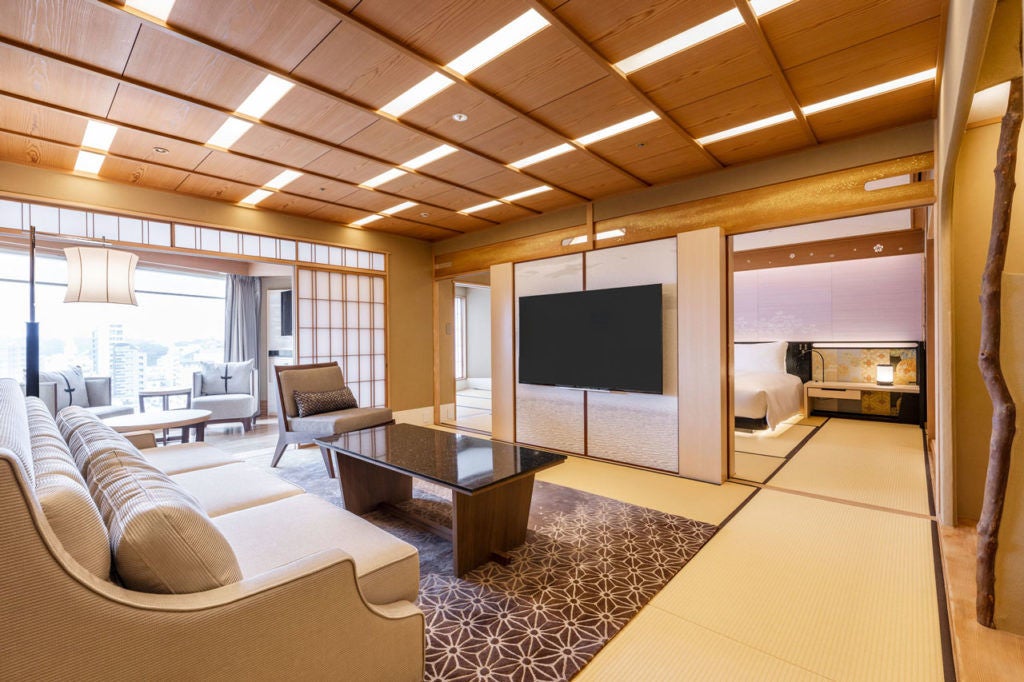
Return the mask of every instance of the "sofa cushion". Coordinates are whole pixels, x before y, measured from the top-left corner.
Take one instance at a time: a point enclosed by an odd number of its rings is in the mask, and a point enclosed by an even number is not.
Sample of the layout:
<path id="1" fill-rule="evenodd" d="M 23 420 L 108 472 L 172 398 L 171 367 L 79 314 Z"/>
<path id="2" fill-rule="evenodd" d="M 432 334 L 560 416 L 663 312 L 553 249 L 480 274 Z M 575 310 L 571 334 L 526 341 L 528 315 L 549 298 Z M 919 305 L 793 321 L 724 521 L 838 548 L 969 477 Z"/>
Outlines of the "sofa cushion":
<path id="1" fill-rule="evenodd" d="M 12 453 L 16 460 L 20 462 L 22 471 L 28 483 L 34 487 L 35 482 L 31 451 L 31 443 L 29 426 L 25 412 L 12 406 L 21 405 L 24 399 L 20 386 L 12 379 L 2 379 L 0 383 L 0 405 L 4 405 L 6 409 L 0 410 L 0 448 Z"/>
<path id="2" fill-rule="evenodd" d="M 36 497 L 51 528 L 66 551 L 81 565 L 96 576 L 106 580 L 110 577 L 111 559 L 110 544 L 107 529 L 79 471 L 45 404 L 37 398 L 26 398 L 26 409 L 31 438 Z"/>
<path id="3" fill-rule="evenodd" d="M 40 382 L 51 382 L 56 384 L 55 398 L 55 406 L 58 411 L 73 404 L 82 407 L 89 407 L 88 397 L 85 380 L 81 367 L 77 366 L 65 368 L 61 370 L 40 372 L 39 377 Z"/>
<path id="4" fill-rule="evenodd" d="M 366 600 L 375 604 L 384 604 L 399 600 L 415 601 L 418 595 L 419 579 L 419 560 L 416 548 L 363 519 L 310 494 L 305 494 L 214 518 L 213 522 L 222 532 L 234 551 L 244 576 L 249 578 L 316 552 L 334 548 L 339 548 L 353 557 L 360 588 Z"/>
<path id="5" fill-rule="evenodd" d="M 201 362 L 202 388 L 202 395 L 241 394 L 249 394 L 251 387 L 250 375 L 253 369 L 253 362 L 251 359 L 243 362 L 217 363 Z"/>
<path id="6" fill-rule="evenodd" d="M 87 480 L 90 491 L 108 528 L 116 572 L 126 587 L 141 591 L 178 594 L 204 591 L 239 581 L 242 574 L 230 546 L 205 513 L 197 500 L 171 479 L 151 465 L 125 441 L 127 447 L 112 447 L 110 437 L 91 440 L 83 437 L 84 430 L 80 428 L 74 435 L 85 452 L 76 454 L 76 460 L 87 462 Z"/>
<path id="7" fill-rule="evenodd" d="M 210 420 L 249 418 L 258 412 L 257 398 L 247 393 L 241 394 L 226 394 L 207 396 L 200 396 L 192 400 L 192 408 L 211 411 Z"/>
<path id="8" fill-rule="evenodd" d="M 287 419 L 291 431 L 316 435 L 328 435 L 362 429 L 386 423 L 394 419 L 390 408 L 354 408 L 304 417 L 298 417 Z"/>
<path id="9" fill-rule="evenodd" d="M 341 389 L 317 392 L 305 391 L 294 391 L 293 395 L 300 418 L 328 412 L 356 408 L 358 404 L 350 388 L 346 386 Z"/>
<path id="10" fill-rule="evenodd" d="M 169 476 L 191 471 L 216 467 L 241 461 L 237 457 L 228 454 L 217 448 L 204 443 L 188 443 L 142 449 L 140 452 L 148 462 Z"/>
<path id="11" fill-rule="evenodd" d="M 106 405 L 96 406 L 90 405 L 87 410 L 101 419 L 104 419 L 112 417 L 133 414 L 134 410 L 131 406 L 113 405 Z"/>
<path id="12" fill-rule="evenodd" d="M 273 474 L 262 471 L 244 463 L 235 463 L 218 467 L 202 469 L 174 475 L 170 478 L 195 498 L 210 518 L 304 493 L 302 489 Z"/>

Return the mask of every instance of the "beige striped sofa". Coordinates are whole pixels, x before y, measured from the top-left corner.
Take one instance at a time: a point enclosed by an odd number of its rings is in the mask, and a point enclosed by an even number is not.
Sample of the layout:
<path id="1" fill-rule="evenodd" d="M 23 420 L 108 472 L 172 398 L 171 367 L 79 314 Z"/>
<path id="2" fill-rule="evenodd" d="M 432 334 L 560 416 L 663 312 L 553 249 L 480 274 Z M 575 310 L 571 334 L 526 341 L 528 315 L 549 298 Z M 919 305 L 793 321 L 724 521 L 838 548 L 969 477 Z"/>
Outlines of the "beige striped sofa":
<path id="1" fill-rule="evenodd" d="M 361 519 L 274 476 L 204 444 L 139 449 L 81 408 L 67 408 L 54 419 L 40 400 L 24 397 L 16 381 L 0 378 L 0 620 L 5 626 L 0 644 L 0 679 L 297 679 L 410 680 L 422 678 L 424 618 L 414 603 L 418 589 L 417 549 Z"/>

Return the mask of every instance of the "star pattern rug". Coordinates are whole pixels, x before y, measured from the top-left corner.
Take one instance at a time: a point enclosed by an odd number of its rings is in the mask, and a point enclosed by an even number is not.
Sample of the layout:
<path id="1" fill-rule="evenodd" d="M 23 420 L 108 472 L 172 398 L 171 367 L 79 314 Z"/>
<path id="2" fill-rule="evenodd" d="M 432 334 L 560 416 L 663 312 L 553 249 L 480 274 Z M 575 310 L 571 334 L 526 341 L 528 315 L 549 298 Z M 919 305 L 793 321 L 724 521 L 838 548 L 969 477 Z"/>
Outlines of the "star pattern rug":
<path id="1" fill-rule="evenodd" d="M 426 620 L 426 680 L 480 680 L 517 682 L 571 679 L 697 552 L 718 530 L 714 525 L 649 509 L 553 484 L 535 481 L 527 543 L 511 551 L 508 565 L 489 562 L 459 578 L 453 575 L 451 543 L 380 510 L 363 517 L 417 547 L 420 553 L 421 573 L 419 603 Z M 294 460 L 276 472 L 341 507 L 338 482 L 327 478 L 318 456 L 305 463 Z M 443 488 L 415 480 L 413 500 L 406 504 L 436 523 L 450 523 L 450 492 Z"/>

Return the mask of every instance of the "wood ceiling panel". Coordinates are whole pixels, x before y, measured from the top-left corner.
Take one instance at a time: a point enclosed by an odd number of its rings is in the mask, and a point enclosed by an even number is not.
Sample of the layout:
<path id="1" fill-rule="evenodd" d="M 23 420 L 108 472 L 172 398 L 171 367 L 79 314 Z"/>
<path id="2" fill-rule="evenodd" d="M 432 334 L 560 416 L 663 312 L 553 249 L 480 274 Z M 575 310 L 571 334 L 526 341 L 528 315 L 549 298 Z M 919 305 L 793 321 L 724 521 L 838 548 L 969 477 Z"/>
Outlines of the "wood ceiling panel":
<path id="1" fill-rule="evenodd" d="M 556 29 L 548 28 L 530 39 L 528 49 L 517 51 L 507 59 L 498 59 L 484 66 L 472 74 L 471 80 L 502 98 L 521 110 L 529 112 L 598 80 L 606 76 L 606 71 L 589 58 Z"/>
<path id="2" fill-rule="evenodd" d="M 382 188 L 387 191 L 417 201 L 436 203 L 434 197 L 445 195 L 455 188 L 451 186 L 423 176 L 414 174 L 409 174 L 388 183 Z M 489 198 L 478 195 L 470 195 L 475 197 L 469 201 L 479 203 Z M 459 205 L 454 210 L 459 210 L 465 206 Z"/>
<path id="3" fill-rule="evenodd" d="M 827 141 L 850 137 L 871 131 L 884 129 L 931 118 L 934 114 L 935 88 L 932 83 L 924 83 L 915 86 L 827 111 L 808 117 L 809 122 L 821 141 Z"/>
<path id="4" fill-rule="evenodd" d="M 266 75 L 264 71 L 214 49 L 199 45 L 164 32 L 146 23 L 140 30 L 125 72 L 127 76 L 231 110 L 236 109 L 261 82 Z"/>
<path id="5" fill-rule="evenodd" d="M 939 45 L 940 26 L 938 18 L 928 20 L 801 65 L 786 72 L 787 78 L 801 103 L 805 105 L 823 101 L 847 93 L 923 71 L 936 66 Z"/>
<path id="6" fill-rule="evenodd" d="M 191 174 L 178 186 L 178 191 L 213 199 L 235 203 L 246 197 L 253 190 L 251 186 L 226 180 Z"/>
<path id="7" fill-rule="evenodd" d="M 335 143 L 340 143 L 378 120 L 377 117 L 304 86 L 296 85 L 263 117 L 265 121 Z"/>
<path id="8" fill-rule="evenodd" d="M 198 144 L 190 144 L 158 135 L 124 128 L 119 128 L 110 149 L 111 153 L 186 170 L 193 170 L 211 153 L 210 149 Z M 168 153 L 162 154 L 154 151 L 154 147 L 166 149 Z"/>
<path id="9" fill-rule="evenodd" d="M 259 204 L 260 208 L 278 211 L 295 215 L 306 216 L 319 209 L 324 206 L 324 202 L 314 200 L 303 197 L 299 197 L 278 192 L 274 192 Z"/>
<path id="10" fill-rule="evenodd" d="M 760 159 L 797 149 L 808 145 L 808 139 L 802 127 L 794 121 L 715 143 L 708 147 L 713 154 L 728 165 L 732 165 Z"/>
<path id="11" fill-rule="evenodd" d="M 308 217 L 314 218 L 330 222 L 334 222 L 346 225 L 365 216 L 367 212 L 346 207 L 329 204 L 326 204 L 311 212 Z"/>
<path id="12" fill-rule="evenodd" d="M 541 183 L 534 179 L 508 169 L 503 169 L 497 173 L 480 177 L 464 184 L 469 187 L 491 197 L 499 197 L 506 196 L 537 187 Z"/>
<path id="13" fill-rule="evenodd" d="M 459 211 L 478 204 L 491 200 L 492 197 L 460 187 L 452 187 L 434 195 L 430 199 L 430 203 L 448 208 L 454 211 Z M 427 208 L 428 212 L 433 209 Z"/>
<path id="14" fill-rule="evenodd" d="M 679 135 L 665 123 L 659 121 L 594 144 L 592 148 L 604 157 L 651 183 L 657 183 L 680 178 L 699 172 L 715 170 L 715 166 L 691 144 L 685 143 Z"/>
<path id="15" fill-rule="evenodd" d="M 396 164 L 403 163 L 437 147 L 438 143 L 388 120 L 380 120 L 344 142 L 347 148 L 381 158 Z"/>
<path id="16" fill-rule="evenodd" d="M 788 69 L 939 15 L 941 0 L 833 0 L 829 2 L 798 2 L 765 15 L 760 22 L 783 68 Z"/>
<path id="17" fill-rule="evenodd" d="M 578 199 L 569 193 L 554 189 L 543 193 L 517 200 L 516 203 L 541 212 L 571 204 L 578 203 Z"/>
<path id="18" fill-rule="evenodd" d="M 631 182 L 620 174 L 605 169 L 591 175 L 565 180 L 562 185 L 572 191 L 591 198 L 605 196 L 637 188 L 636 184 Z M 579 203 L 575 201 L 571 203 Z"/>
<path id="19" fill-rule="evenodd" d="M 460 144 L 516 118 L 515 115 L 471 88 L 460 83 L 457 83 L 401 117 L 405 121 L 428 130 L 432 133 Z M 458 122 L 451 117 L 454 113 L 465 113 L 469 120 Z"/>
<path id="20" fill-rule="evenodd" d="M 615 62 L 653 45 L 735 7 L 731 0 L 644 0 L 625 2 L 594 2 L 590 0 L 570 0 L 557 7 L 556 13 L 573 27 L 610 61 Z"/>
<path id="21" fill-rule="evenodd" d="M 127 184 L 169 191 L 175 190 L 185 179 L 189 175 L 186 171 L 164 167 L 157 165 L 113 157 L 107 157 L 99 173 L 100 177 Z"/>
<path id="22" fill-rule="evenodd" d="M 253 160 L 229 154 L 221 151 L 211 150 L 209 154 L 195 170 L 201 173 L 212 175 L 258 187 L 264 185 L 280 173 L 280 167 L 272 164 Z"/>
<path id="23" fill-rule="evenodd" d="M 370 213 L 376 213 L 402 202 L 395 197 L 371 190 L 354 187 L 352 191 L 341 198 L 340 202 L 353 207 L 365 210 Z"/>
<path id="24" fill-rule="evenodd" d="M 423 167 L 423 171 L 457 184 L 464 185 L 477 179 L 497 173 L 513 175 L 517 177 L 521 177 L 518 173 L 481 158 L 458 152 Z"/>
<path id="25" fill-rule="evenodd" d="M 396 2 L 392 0 L 362 0 L 356 7 L 353 15 L 373 25 L 384 27 L 390 35 L 441 64 L 446 64 L 529 9 L 525 3 L 506 0 L 418 0 L 414 2 Z"/>
<path id="26" fill-rule="evenodd" d="M 505 223 L 529 217 L 535 215 L 523 209 L 505 204 L 500 205 L 483 210 L 476 214 L 484 218 L 501 223 Z"/>
<path id="27" fill-rule="evenodd" d="M 86 118 L 5 96 L 0 96 L 0 127 L 8 131 L 33 137 L 39 137 L 75 145 L 80 145 L 86 126 Z"/>
<path id="28" fill-rule="evenodd" d="M 328 146 L 266 127 L 254 126 L 239 139 L 231 148 L 240 152 L 259 157 L 271 162 L 301 168 L 330 151 Z"/>
<path id="29" fill-rule="evenodd" d="M 286 186 L 287 191 L 303 195 L 309 198 L 326 202 L 336 202 L 353 191 L 350 185 L 316 176 L 304 174 Z"/>
<path id="30" fill-rule="evenodd" d="M 118 89 L 110 109 L 110 119 L 149 129 L 158 132 L 182 137 L 199 142 L 207 140 L 218 129 L 225 119 L 225 115 L 207 108 L 123 83 Z"/>
<path id="31" fill-rule="evenodd" d="M 311 171 L 334 177 L 355 184 L 364 182 L 386 171 L 391 167 L 342 150 L 333 149 L 322 156 L 307 164 L 303 167 Z"/>
<path id="32" fill-rule="evenodd" d="M 2 91 L 42 100 L 98 117 L 105 116 L 117 89 L 117 82 L 113 79 L 84 71 L 55 60 L 5 45 L 0 45 L 0 87 Z"/>
<path id="33" fill-rule="evenodd" d="M 75 149 L 59 144 L 35 139 L 22 135 L 10 133 L 0 133 L 0 159 L 7 161 L 33 166 L 69 171 L 73 168 L 77 154 Z"/>
<path id="34" fill-rule="evenodd" d="M 182 28 L 243 53 L 259 55 L 260 60 L 290 72 L 339 22 L 331 13 L 313 3 L 276 0 L 267 2 L 254 3 L 249 0 L 177 0 L 168 19 L 171 25 Z"/>
<path id="35" fill-rule="evenodd" d="M 577 138 L 630 118 L 644 113 L 650 109 L 639 100 L 617 79 L 610 76 L 604 78 L 535 110 L 530 114 L 572 138 Z"/>
<path id="36" fill-rule="evenodd" d="M 563 143 L 563 139 L 551 134 L 528 123 L 524 120 L 518 118 L 476 137 L 469 141 L 466 146 L 501 160 L 505 163 L 510 163 Z M 571 153 L 583 154 L 576 151 Z"/>
<path id="37" fill-rule="evenodd" d="M 476 231 L 494 226 L 493 223 L 473 216 L 469 216 L 453 212 L 438 212 L 432 214 L 430 218 L 424 220 L 432 224 L 465 233 Z"/>
<path id="38" fill-rule="evenodd" d="M 623 189 L 632 189 L 637 187 L 637 183 L 616 172 L 609 169 L 603 164 L 589 156 L 579 153 L 569 153 L 534 165 L 531 169 L 536 176 L 555 183 L 568 190 L 575 191 L 588 197 L 593 198 L 601 195 L 588 192 L 579 192 L 576 188 L 582 178 L 596 177 L 603 183 L 605 173 L 610 173 L 624 182 L 612 184 Z"/>
<path id="39" fill-rule="evenodd" d="M 335 29 L 292 72 L 333 92 L 343 92 L 350 98 L 375 109 L 379 108 L 432 73 L 431 69 L 404 55 L 350 24 L 343 22 Z"/>
<path id="40" fill-rule="evenodd" d="M 671 110 L 670 114 L 693 135 L 698 138 L 791 110 L 790 106 L 774 78 L 768 77 Z"/>
<path id="41" fill-rule="evenodd" d="M 83 0 L 66 0 L 62 2 L 43 2 L 39 0 L 4 0 L 0 28 L 0 35 L 112 71 L 122 71 L 132 48 L 141 20 L 130 15 Z"/>
<path id="42" fill-rule="evenodd" d="M 725 90 L 768 77 L 771 73 L 760 52 L 751 32 L 743 26 L 714 39 L 650 66 L 631 75 L 631 79 L 659 105 L 667 110 L 714 95 Z"/>
<path id="43" fill-rule="evenodd" d="M 369 230 L 389 233 L 429 241 L 436 241 L 457 236 L 457 232 L 421 224 L 393 217 L 386 217 L 363 228 Z"/>

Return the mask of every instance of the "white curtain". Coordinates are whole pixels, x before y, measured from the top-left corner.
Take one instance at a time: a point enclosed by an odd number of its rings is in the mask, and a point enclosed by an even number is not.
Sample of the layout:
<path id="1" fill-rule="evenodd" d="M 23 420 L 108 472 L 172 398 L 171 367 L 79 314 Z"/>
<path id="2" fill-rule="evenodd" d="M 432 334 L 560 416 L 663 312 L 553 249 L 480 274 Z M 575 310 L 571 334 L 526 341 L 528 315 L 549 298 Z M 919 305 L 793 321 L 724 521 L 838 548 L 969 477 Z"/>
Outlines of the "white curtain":
<path id="1" fill-rule="evenodd" d="M 225 340 L 224 349 L 226 362 L 236 362 L 254 359 L 254 366 L 258 366 L 259 358 L 259 333 L 261 321 L 261 282 L 259 277 L 236 275 L 228 275 L 226 283 L 225 318 Z"/>

